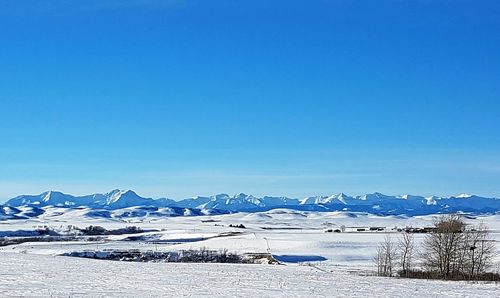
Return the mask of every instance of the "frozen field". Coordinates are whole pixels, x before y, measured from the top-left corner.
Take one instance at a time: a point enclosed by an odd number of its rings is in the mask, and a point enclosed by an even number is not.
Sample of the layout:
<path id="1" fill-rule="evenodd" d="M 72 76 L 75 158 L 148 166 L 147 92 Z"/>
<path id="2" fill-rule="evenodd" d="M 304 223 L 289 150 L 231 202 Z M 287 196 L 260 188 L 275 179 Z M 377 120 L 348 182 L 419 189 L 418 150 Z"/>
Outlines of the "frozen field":
<path id="1" fill-rule="evenodd" d="M 324 233 L 327 229 L 362 227 L 385 227 L 395 238 L 398 233 L 390 231 L 395 227 L 423 227 L 432 225 L 433 216 L 417 217 L 380 217 L 364 214 L 304 212 L 285 210 L 276 210 L 250 214 L 242 213 L 212 216 L 164 218 L 132 218 L 127 221 L 95 219 L 82 216 L 76 211 L 72 214 L 58 212 L 57 207 L 41 219 L 24 221 L 0 221 L 0 236 L 2 231 L 31 230 L 36 227 L 46 225 L 62 230 L 69 224 L 80 226 L 100 225 L 110 229 L 133 225 L 158 230 L 137 235 L 141 237 L 139 241 L 122 241 L 130 235 L 109 236 L 106 240 L 94 242 L 32 242 L 0 247 L 0 296 L 94 297 L 181 296 L 205 296 L 300 297 L 311 296 L 326 297 L 373 296 L 392 297 L 412 296 L 433 297 L 438 295 L 454 297 L 498 297 L 500 285 L 383 278 L 368 276 L 374 270 L 372 260 L 376 247 L 383 238 L 386 232 L 362 232 Z M 58 256 L 63 253 L 86 250 L 127 249 L 166 251 L 203 248 L 215 249 L 227 249 L 231 252 L 270 252 L 277 258 L 284 261 L 285 265 L 184 264 L 172 263 L 139 263 L 84 259 Z M 491 228 L 494 239 L 499 240 L 500 216 L 483 217 L 466 219 L 469 224 L 484 222 Z M 245 229 L 229 227 L 230 224 L 244 224 Z M 416 234 L 417 243 L 421 241 L 423 234 Z"/>
<path id="2" fill-rule="evenodd" d="M 493 284 L 472 284 L 461 282 L 450 282 L 394 279 L 350 274 L 346 270 L 321 271 L 307 266 L 203 264 L 144 263 L 105 261 L 65 257 L 43 256 L 4 253 L 0 265 L 0 296 L 5 297 L 27 296 L 32 297 L 78 297 L 82 296 L 99 297 L 164 297 L 168 296 L 187 297 L 210 297 L 217 296 L 234 297 L 238 296 L 255 297 L 408 297 L 416 296 L 425 297 L 447 296 L 452 297 L 498 297 L 500 286 Z"/>

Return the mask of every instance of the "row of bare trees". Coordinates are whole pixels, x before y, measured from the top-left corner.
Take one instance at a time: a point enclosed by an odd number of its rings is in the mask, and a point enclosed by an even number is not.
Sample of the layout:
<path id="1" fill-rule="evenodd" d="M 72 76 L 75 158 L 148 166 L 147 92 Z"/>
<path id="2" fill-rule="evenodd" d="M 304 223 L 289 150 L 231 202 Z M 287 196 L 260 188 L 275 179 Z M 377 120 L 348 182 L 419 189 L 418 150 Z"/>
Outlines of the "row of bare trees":
<path id="1" fill-rule="evenodd" d="M 394 242 L 392 238 L 389 234 L 385 236 L 384 240 L 377 248 L 377 252 L 375 256 L 374 261 L 377 267 L 377 274 L 381 276 L 393 276 L 398 272 L 405 275 L 413 269 L 413 265 L 415 254 L 414 234 L 404 233 L 399 237 L 397 242 Z"/>
<path id="2" fill-rule="evenodd" d="M 435 224 L 436 231 L 426 236 L 423 245 L 424 252 L 423 257 L 423 265 L 426 270 L 437 273 L 441 278 L 448 279 L 461 279 L 465 278 L 474 279 L 478 276 L 487 272 L 491 267 L 496 252 L 495 243 L 490 237 L 486 226 L 482 224 L 479 226 L 468 228 L 460 215 L 447 215 L 441 217 Z"/>
<path id="3" fill-rule="evenodd" d="M 374 261 L 377 267 L 377 274 L 383 276 L 391 276 L 398 275 L 404 277 L 417 277 L 451 279 L 484 279 L 486 274 L 490 280 L 500 278 L 498 274 L 491 275 L 487 270 L 491 269 L 496 252 L 495 243 L 490 237 L 486 226 L 482 224 L 474 227 L 468 227 L 460 215 L 443 215 L 434 223 L 434 231 L 426 235 L 421 246 L 417 248 L 413 234 L 409 233 L 404 233 L 399 236 L 397 242 L 393 241 L 389 234 L 385 236 L 384 242 L 379 245 Z"/>

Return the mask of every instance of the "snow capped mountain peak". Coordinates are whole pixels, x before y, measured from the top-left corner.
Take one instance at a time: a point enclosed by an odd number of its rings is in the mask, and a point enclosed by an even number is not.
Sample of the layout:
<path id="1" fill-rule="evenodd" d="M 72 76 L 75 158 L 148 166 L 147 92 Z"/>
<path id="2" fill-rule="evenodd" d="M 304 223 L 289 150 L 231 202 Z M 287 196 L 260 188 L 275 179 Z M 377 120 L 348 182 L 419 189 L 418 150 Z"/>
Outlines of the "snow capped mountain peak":
<path id="1" fill-rule="evenodd" d="M 54 191 L 48 191 L 40 195 L 43 202 L 48 202 L 56 200 L 63 200 L 67 197 L 72 197 L 69 195 L 63 194 L 62 192 Z"/>
<path id="2" fill-rule="evenodd" d="M 216 195 L 215 195 L 211 197 L 212 199 L 217 200 L 225 200 L 231 197 L 227 194 L 225 193 L 221 193 Z"/>
<path id="3" fill-rule="evenodd" d="M 327 198 L 326 196 L 309 196 L 311 197 L 307 197 L 300 200 L 300 204 L 302 205 L 315 204 L 320 204 L 323 200 Z"/>
<path id="4" fill-rule="evenodd" d="M 137 197 L 137 195 L 134 191 L 130 190 L 114 190 L 108 194 L 111 194 L 109 195 L 115 196 L 132 195 L 136 195 Z"/>
<path id="5" fill-rule="evenodd" d="M 42 194 L 43 196 L 42 201 L 49 201 L 52 195 L 53 191 L 50 191 L 46 192 Z"/>
<path id="6" fill-rule="evenodd" d="M 470 198 L 474 196 L 469 194 L 463 193 L 455 197 L 458 198 Z"/>
<path id="7" fill-rule="evenodd" d="M 11 206 L 36 205 L 43 206 L 49 205 L 58 206 L 68 206 L 74 197 L 57 191 L 48 191 L 38 195 L 25 195 L 19 196 L 10 200 L 9 202 L 13 202 Z"/>
<path id="8" fill-rule="evenodd" d="M 374 192 L 373 195 L 379 198 L 395 198 L 395 196 L 391 196 L 383 194 L 379 192 Z"/>
<path id="9" fill-rule="evenodd" d="M 129 190 L 114 190 L 109 193 L 105 195 L 106 199 L 106 207 L 110 209 L 123 208 L 135 206 L 143 206 L 148 204 L 153 204 L 153 200 L 141 197 L 133 191 Z"/>
<path id="10" fill-rule="evenodd" d="M 248 195 L 244 193 L 240 193 L 238 194 L 237 194 L 232 197 L 228 198 L 228 200 L 236 200 L 240 201 L 245 200 L 251 200 L 256 198 L 251 195 Z"/>
<path id="11" fill-rule="evenodd" d="M 436 205 L 438 200 L 440 200 L 442 199 L 436 196 L 430 196 L 425 198 L 427 206 L 428 205 Z"/>
<path id="12" fill-rule="evenodd" d="M 116 189 L 114 189 L 105 194 L 106 195 L 112 195 L 117 193 L 124 192 L 124 190 Z"/>
<path id="13" fill-rule="evenodd" d="M 399 196 L 397 198 L 409 201 L 410 200 L 425 200 L 425 198 L 421 196 L 418 196 L 407 194 Z"/>
<path id="14" fill-rule="evenodd" d="M 360 197 L 358 197 L 359 199 L 364 201 L 375 200 L 382 198 L 388 198 L 391 196 L 387 196 L 383 194 L 378 192 L 374 192 L 374 193 L 364 195 Z"/>
<path id="15" fill-rule="evenodd" d="M 341 194 L 336 195 L 335 199 L 336 199 L 340 202 L 344 204 L 348 204 L 348 200 L 353 199 L 354 198 L 350 197 L 343 193 L 339 193 Z"/>
<path id="16" fill-rule="evenodd" d="M 125 190 L 115 189 L 105 194 L 106 196 L 113 197 L 125 195 L 137 195 L 134 191 L 130 190 Z"/>
<path id="17" fill-rule="evenodd" d="M 334 204 L 347 204 L 347 200 L 350 200 L 354 198 L 348 196 L 343 193 L 338 193 L 340 194 L 336 194 L 328 196 L 314 196 L 303 198 L 305 199 L 300 200 L 300 204 L 302 205 L 317 204 L 325 205 Z"/>

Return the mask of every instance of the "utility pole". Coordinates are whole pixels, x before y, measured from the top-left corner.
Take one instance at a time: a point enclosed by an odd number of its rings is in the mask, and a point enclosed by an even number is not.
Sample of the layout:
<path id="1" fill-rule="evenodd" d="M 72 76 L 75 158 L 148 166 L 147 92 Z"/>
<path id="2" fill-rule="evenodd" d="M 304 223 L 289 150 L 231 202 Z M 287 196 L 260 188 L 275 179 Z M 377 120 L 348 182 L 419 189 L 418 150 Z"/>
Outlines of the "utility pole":
<path id="1" fill-rule="evenodd" d="M 268 240 L 266 237 L 263 237 L 264 241 L 265 240 L 267 247 L 267 253 L 271 254 L 271 252 Z"/>

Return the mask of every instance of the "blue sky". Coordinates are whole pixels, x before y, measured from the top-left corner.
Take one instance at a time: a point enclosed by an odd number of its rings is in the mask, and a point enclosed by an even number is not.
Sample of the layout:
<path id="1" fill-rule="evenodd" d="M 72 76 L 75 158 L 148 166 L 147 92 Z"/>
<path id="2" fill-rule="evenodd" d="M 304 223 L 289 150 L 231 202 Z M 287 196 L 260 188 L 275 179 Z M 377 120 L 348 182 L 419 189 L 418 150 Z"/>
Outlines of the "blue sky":
<path id="1" fill-rule="evenodd" d="M 496 1 L 232 1 L 173 0 L 75 1 L 0 0 L 0 200 L 24 193 L 38 193 L 51 189 L 77 194 L 104 192 L 114 188 L 133 189 L 145 196 L 179 198 L 223 192 L 298 196 L 345 192 L 353 195 L 371 192 L 450 195 L 464 192 L 500 197 L 500 4 Z"/>

